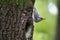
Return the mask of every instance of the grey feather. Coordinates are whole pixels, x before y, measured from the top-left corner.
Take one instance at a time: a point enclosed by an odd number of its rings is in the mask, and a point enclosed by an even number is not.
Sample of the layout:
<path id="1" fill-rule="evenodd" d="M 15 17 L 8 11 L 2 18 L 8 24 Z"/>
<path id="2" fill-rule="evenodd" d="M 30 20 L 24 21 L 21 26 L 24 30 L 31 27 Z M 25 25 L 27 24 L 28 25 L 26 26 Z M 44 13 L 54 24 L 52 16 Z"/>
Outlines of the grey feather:
<path id="1" fill-rule="evenodd" d="M 39 16 L 38 12 L 34 6 L 33 11 L 33 17 L 32 15 L 33 19 L 34 22 L 39 22 L 45 19 Z"/>

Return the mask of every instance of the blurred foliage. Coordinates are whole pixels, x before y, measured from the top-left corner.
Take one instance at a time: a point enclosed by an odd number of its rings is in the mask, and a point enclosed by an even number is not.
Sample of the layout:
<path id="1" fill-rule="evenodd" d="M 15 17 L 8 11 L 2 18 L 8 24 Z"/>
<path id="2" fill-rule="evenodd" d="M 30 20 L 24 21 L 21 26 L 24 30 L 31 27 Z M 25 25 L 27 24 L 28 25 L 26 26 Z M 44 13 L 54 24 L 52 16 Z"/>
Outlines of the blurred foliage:
<path id="1" fill-rule="evenodd" d="M 52 14 L 48 12 L 48 7 L 47 7 L 49 2 L 53 2 L 56 6 L 57 1 L 56 3 L 56 0 L 36 0 L 35 5 L 36 8 L 38 12 L 41 17 L 45 18 L 46 19 L 38 23 L 34 23 L 34 32 L 33 39 L 36 40 L 54 40 L 56 32 L 56 25 L 57 19 L 57 15 L 52 15 Z"/>

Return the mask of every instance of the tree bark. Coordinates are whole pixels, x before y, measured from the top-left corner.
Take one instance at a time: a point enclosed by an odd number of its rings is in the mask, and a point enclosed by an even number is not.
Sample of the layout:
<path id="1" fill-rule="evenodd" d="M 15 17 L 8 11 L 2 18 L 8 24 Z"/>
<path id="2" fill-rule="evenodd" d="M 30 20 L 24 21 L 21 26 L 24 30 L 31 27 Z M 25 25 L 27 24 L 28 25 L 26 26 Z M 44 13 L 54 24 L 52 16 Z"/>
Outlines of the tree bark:
<path id="1" fill-rule="evenodd" d="M 32 16 L 34 1 L 36 0 L 0 0 L 0 40 L 34 40 L 32 39 L 33 33 L 33 27 L 34 29 Z M 30 36 L 27 38 L 26 39 L 26 35 L 25 35 L 28 31 L 29 28 L 31 28 Z"/>

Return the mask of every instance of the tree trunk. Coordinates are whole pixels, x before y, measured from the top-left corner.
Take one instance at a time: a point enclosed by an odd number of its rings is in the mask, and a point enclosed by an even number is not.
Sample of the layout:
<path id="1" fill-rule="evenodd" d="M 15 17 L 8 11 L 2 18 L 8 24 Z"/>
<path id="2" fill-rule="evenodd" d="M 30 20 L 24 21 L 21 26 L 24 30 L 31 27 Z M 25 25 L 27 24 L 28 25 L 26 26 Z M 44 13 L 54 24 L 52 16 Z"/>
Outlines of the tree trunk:
<path id="1" fill-rule="evenodd" d="M 58 18 L 57 22 L 58 20 L 57 25 L 57 31 L 56 34 L 57 32 L 56 36 L 56 40 L 60 40 L 60 0 L 57 0 L 58 10 Z"/>
<path id="2" fill-rule="evenodd" d="M 33 28 L 35 27 L 33 26 L 33 19 L 32 19 L 33 5 L 34 5 L 34 2 L 35 0 L 0 0 L 0 40 L 32 40 L 32 36 L 33 36 Z M 28 30 L 30 30 L 30 32 L 29 35 L 26 34 L 29 32 Z M 29 29 L 29 28 L 31 28 Z M 31 30 L 30 29 L 31 29 Z M 26 36 L 27 35 L 27 36 Z"/>

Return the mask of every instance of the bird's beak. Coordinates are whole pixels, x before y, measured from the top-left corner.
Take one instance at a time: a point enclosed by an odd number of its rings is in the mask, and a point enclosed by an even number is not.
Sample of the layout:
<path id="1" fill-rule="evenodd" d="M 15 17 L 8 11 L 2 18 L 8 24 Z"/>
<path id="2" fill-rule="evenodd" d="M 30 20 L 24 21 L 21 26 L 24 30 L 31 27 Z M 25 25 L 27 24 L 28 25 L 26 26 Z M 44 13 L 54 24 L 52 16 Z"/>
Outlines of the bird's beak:
<path id="1" fill-rule="evenodd" d="M 34 21 L 37 23 L 43 21 L 41 20 L 45 20 L 45 18 L 39 17 L 41 19 Z"/>

